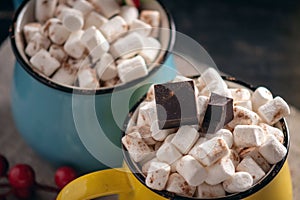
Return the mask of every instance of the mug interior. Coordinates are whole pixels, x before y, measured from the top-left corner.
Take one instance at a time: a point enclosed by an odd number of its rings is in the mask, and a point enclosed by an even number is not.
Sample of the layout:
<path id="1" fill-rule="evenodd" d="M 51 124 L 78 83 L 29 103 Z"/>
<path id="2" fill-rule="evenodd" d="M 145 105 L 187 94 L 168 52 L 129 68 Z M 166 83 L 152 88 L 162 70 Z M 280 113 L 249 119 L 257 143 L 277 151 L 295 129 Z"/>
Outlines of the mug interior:
<path id="1" fill-rule="evenodd" d="M 243 192 L 229 194 L 223 197 L 211 198 L 183 197 L 167 191 L 160 191 L 149 188 L 145 183 L 146 177 L 142 172 L 142 166 L 138 163 L 137 163 L 132 160 L 130 155 L 126 149 L 124 145 L 122 145 L 124 159 L 128 166 L 130 170 L 139 181 L 146 187 L 156 193 L 168 199 L 179 200 L 189 200 L 193 199 L 204 200 L 239 200 L 247 197 L 257 192 L 263 188 L 274 179 L 279 172 L 283 166 L 287 158 L 287 155 L 279 162 L 273 165 L 269 171 L 262 179 L 255 184 L 249 189 Z M 132 126 L 132 124 L 136 121 L 138 113 L 138 109 L 140 104 L 144 100 L 146 96 L 138 102 L 133 108 L 127 117 L 126 121 L 125 121 L 123 130 L 125 130 L 122 135 L 123 137 L 126 133 L 127 128 Z M 240 87 L 248 89 L 252 92 L 257 88 L 242 81 L 236 79 L 232 77 L 227 77 L 223 76 L 223 78 L 230 88 Z M 278 128 L 283 132 L 284 136 L 284 141 L 283 145 L 287 148 L 287 152 L 289 152 L 290 140 L 289 132 L 286 121 L 284 118 L 278 122 L 274 125 Z M 191 78 L 197 78 L 196 76 Z"/>
<path id="2" fill-rule="evenodd" d="M 23 2 L 16 12 L 10 32 L 11 38 L 12 47 L 14 51 L 16 58 L 20 62 L 22 67 L 30 74 L 37 79 L 48 86 L 68 92 L 72 92 L 77 91 L 81 92 L 91 89 L 80 89 L 79 87 L 66 85 L 59 83 L 55 82 L 51 79 L 44 75 L 34 68 L 33 68 L 26 55 L 24 50 L 26 46 L 25 40 L 23 34 L 23 27 L 27 24 L 31 22 L 35 22 L 35 0 L 24 0 Z M 149 73 L 147 76 L 125 83 L 118 84 L 113 87 L 104 87 L 96 89 L 96 93 L 102 93 L 111 92 L 113 88 L 127 88 L 137 83 L 142 81 L 153 74 L 163 64 L 170 54 L 173 48 L 175 41 L 175 25 L 173 20 L 170 14 L 163 5 L 160 0 L 151 0 L 147 1 L 143 1 L 141 7 L 143 9 L 151 9 L 159 11 L 161 16 L 161 22 L 159 38 L 158 38 L 161 43 L 161 49 L 155 61 L 148 67 Z"/>

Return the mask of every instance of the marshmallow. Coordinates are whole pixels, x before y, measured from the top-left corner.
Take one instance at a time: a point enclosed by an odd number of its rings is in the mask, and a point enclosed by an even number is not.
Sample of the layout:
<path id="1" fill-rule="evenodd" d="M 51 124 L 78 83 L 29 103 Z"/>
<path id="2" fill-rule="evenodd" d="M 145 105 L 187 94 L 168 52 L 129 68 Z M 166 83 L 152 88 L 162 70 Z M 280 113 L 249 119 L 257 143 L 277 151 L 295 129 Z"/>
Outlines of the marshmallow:
<path id="1" fill-rule="evenodd" d="M 176 75 L 174 79 L 171 81 L 175 83 L 176 82 L 193 81 L 193 79 L 185 77 L 186 76 L 180 75 Z"/>
<path id="2" fill-rule="evenodd" d="M 261 168 L 250 156 L 246 156 L 239 164 L 236 169 L 238 171 L 248 172 L 252 177 L 253 178 L 253 182 L 254 184 L 258 182 L 261 178 L 265 176 L 265 173 Z"/>
<path id="3" fill-rule="evenodd" d="M 143 10 L 140 14 L 140 19 L 150 25 L 154 28 L 151 35 L 154 37 L 158 37 L 159 32 L 158 28 L 160 24 L 160 13 L 158 11 L 152 10 Z"/>
<path id="4" fill-rule="evenodd" d="M 98 29 L 95 28 L 97 27 L 92 26 L 86 30 L 85 31 L 82 36 L 81 39 L 81 41 L 90 52 L 90 56 L 94 59 L 92 60 L 97 60 L 101 58 L 109 49 L 109 44 L 105 38 Z"/>
<path id="5" fill-rule="evenodd" d="M 90 0 L 91 2 L 95 7 L 97 11 L 103 14 L 106 18 L 110 18 L 115 15 L 119 13 L 120 11 L 120 7 L 116 1 L 108 0 Z"/>
<path id="6" fill-rule="evenodd" d="M 229 154 L 229 149 L 224 139 L 219 137 L 215 137 L 201 144 L 195 149 L 195 153 L 191 156 L 194 156 L 199 162 L 205 166 L 210 166 L 216 162 L 223 157 Z"/>
<path id="7" fill-rule="evenodd" d="M 199 125 L 201 125 L 203 121 L 206 111 L 208 104 L 209 100 L 210 99 L 206 96 L 201 95 L 197 97 L 197 102 L 196 100 L 197 106 L 197 113 L 199 120 L 198 118 L 199 122 Z"/>
<path id="8" fill-rule="evenodd" d="M 171 142 L 175 136 L 177 134 L 175 133 L 171 134 L 170 134 L 165 138 L 164 143 L 171 143 Z"/>
<path id="9" fill-rule="evenodd" d="M 150 167 L 151 162 L 159 162 L 159 161 L 156 157 L 148 161 L 142 165 L 142 171 L 146 176 L 148 172 Z"/>
<path id="10" fill-rule="evenodd" d="M 103 86 L 104 87 L 113 87 L 118 84 L 120 83 L 120 81 L 118 77 L 111 79 L 107 81 L 104 81 Z"/>
<path id="11" fill-rule="evenodd" d="M 254 112 L 255 110 L 256 112 L 258 108 L 263 105 L 269 101 L 273 99 L 273 95 L 272 94 L 267 88 L 263 87 L 258 87 L 254 92 L 251 99 Z"/>
<path id="12" fill-rule="evenodd" d="M 106 81 L 107 81 L 116 77 L 117 77 L 118 74 L 116 65 L 115 65 L 113 57 L 112 58 L 111 54 L 105 53 L 101 58 L 99 62 L 98 61 L 95 67 L 97 71 L 98 76 L 101 80 Z"/>
<path id="13" fill-rule="evenodd" d="M 73 8 L 80 11 L 81 11 L 84 16 L 88 15 L 91 11 L 93 11 L 94 8 L 92 4 L 85 0 L 78 0 L 74 3 Z"/>
<path id="14" fill-rule="evenodd" d="M 209 139 L 213 138 L 214 137 L 220 137 L 224 139 L 227 144 L 228 147 L 231 148 L 233 144 L 233 134 L 227 129 L 221 129 L 214 134 L 206 134 L 206 138 Z"/>
<path id="15" fill-rule="evenodd" d="M 78 69 L 91 67 L 92 66 L 92 62 L 91 64 L 90 61 L 88 57 L 89 56 L 84 56 L 80 59 L 77 59 L 69 58 L 67 62 L 68 64 L 74 68 Z"/>
<path id="16" fill-rule="evenodd" d="M 24 36 L 27 43 L 31 41 L 35 33 L 39 32 L 41 31 L 41 27 L 42 27 L 40 23 L 32 22 L 33 23 L 29 23 L 25 25 L 24 24 L 23 30 Z"/>
<path id="17" fill-rule="evenodd" d="M 203 183 L 197 187 L 197 190 L 196 197 L 201 198 L 207 198 L 218 197 L 222 197 L 226 195 L 225 191 L 222 185 L 223 184 L 211 185 L 210 185 L 206 183 Z"/>
<path id="18" fill-rule="evenodd" d="M 63 19 L 63 13 L 68 10 L 71 9 L 70 7 L 65 4 L 60 4 L 56 7 L 55 11 L 54 16 L 60 20 L 62 21 Z"/>
<path id="19" fill-rule="evenodd" d="M 149 88 L 146 96 L 145 101 L 150 101 L 154 100 L 155 96 L 154 98 L 154 85 L 152 84 Z"/>
<path id="20" fill-rule="evenodd" d="M 165 162 L 169 164 L 171 164 L 176 161 L 183 156 L 182 155 L 178 150 L 177 150 L 175 146 L 170 143 L 164 143 L 158 150 L 156 154 L 157 157 L 159 161 Z"/>
<path id="21" fill-rule="evenodd" d="M 101 26 L 107 22 L 108 22 L 108 19 L 101 15 L 96 12 L 92 11 L 93 12 L 90 12 L 87 16 L 85 20 L 84 29 L 88 29 L 89 27 L 94 26 L 97 28 L 101 27 Z"/>
<path id="22" fill-rule="evenodd" d="M 191 156 L 190 155 L 186 155 L 179 160 L 176 167 L 177 172 L 184 178 L 189 185 L 193 186 L 197 186 L 204 182 L 207 177 L 207 170 L 195 159 Z"/>
<path id="23" fill-rule="evenodd" d="M 79 11 L 75 9 L 66 9 L 62 11 L 62 20 L 63 24 L 69 31 L 73 32 L 78 31 L 83 28 L 84 23 L 84 19 L 83 14 Z"/>
<path id="24" fill-rule="evenodd" d="M 42 31 L 49 37 L 52 42 L 56 44 L 61 45 L 67 40 L 70 34 L 70 32 L 62 23 L 59 19 L 55 18 L 50 18 L 43 26 Z"/>
<path id="25" fill-rule="evenodd" d="M 162 141 L 170 134 L 175 132 L 175 129 L 159 129 L 159 127 L 158 120 L 155 120 L 152 124 L 150 128 L 152 133 L 153 134 L 151 134 L 154 139 L 158 141 Z"/>
<path id="26" fill-rule="evenodd" d="M 131 22 L 129 30 L 132 31 L 139 33 L 141 35 L 146 37 L 150 35 L 152 30 L 152 27 L 148 24 L 143 21 L 142 21 L 138 19 L 135 19 Z"/>
<path id="27" fill-rule="evenodd" d="M 230 193 L 234 193 L 243 192 L 251 188 L 253 183 L 253 180 L 250 174 L 246 172 L 238 172 L 236 173 L 228 179 L 223 182 L 223 186 L 225 191 Z"/>
<path id="28" fill-rule="evenodd" d="M 25 53 L 30 56 L 32 57 L 33 56 L 39 51 L 42 49 L 48 49 L 51 43 L 50 40 L 39 32 L 36 32 L 33 36 L 32 40 L 28 43 L 25 49 Z"/>
<path id="29" fill-rule="evenodd" d="M 238 147 L 250 147 L 259 146 L 263 144 L 265 140 L 265 135 L 263 130 L 260 126 L 256 125 L 237 125 L 234 130 L 233 134 L 234 138 L 234 144 Z"/>
<path id="30" fill-rule="evenodd" d="M 142 36 L 137 33 L 134 32 L 130 33 L 124 37 L 119 39 L 113 44 L 112 43 L 110 51 L 114 57 L 115 58 L 120 58 L 118 57 L 125 58 L 130 58 L 137 54 L 143 49 L 144 45 Z"/>
<path id="31" fill-rule="evenodd" d="M 196 187 L 188 185 L 184 178 L 179 174 L 178 173 L 174 173 L 169 176 L 169 179 L 167 183 L 166 190 L 173 193 L 184 196 L 192 197 L 194 194 L 196 190 Z"/>
<path id="32" fill-rule="evenodd" d="M 173 173 L 177 172 L 177 168 L 176 170 L 177 166 L 177 165 L 180 160 L 179 158 L 178 160 L 174 162 L 170 165 L 171 167 L 171 172 Z"/>
<path id="33" fill-rule="evenodd" d="M 229 89 L 232 95 L 233 100 L 236 101 L 245 101 L 250 100 L 251 96 L 251 95 L 248 89 L 240 88 L 235 88 L 233 89 Z"/>
<path id="34" fill-rule="evenodd" d="M 228 123 L 228 125 L 230 128 L 234 128 L 237 125 L 256 125 L 259 123 L 260 117 L 254 112 L 246 108 L 240 106 L 236 106 L 233 108 L 234 114 L 234 118 L 232 121 Z"/>
<path id="35" fill-rule="evenodd" d="M 142 138 L 148 146 L 149 145 L 154 145 L 158 142 L 154 140 L 151 135 L 150 127 L 149 125 L 145 125 L 143 126 L 142 126 L 138 128 L 138 132 L 139 132 Z"/>
<path id="36" fill-rule="evenodd" d="M 35 3 L 35 15 L 36 19 L 40 22 L 44 22 L 53 17 L 56 7 L 58 1 L 56 0 L 36 0 Z"/>
<path id="37" fill-rule="evenodd" d="M 77 1 L 80 1 L 78 0 L 59 0 L 62 1 L 68 5 L 72 7 L 74 6 Z"/>
<path id="38" fill-rule="evenodd" d="M 149 102 L 144 102 L 140 105 L 139 110 L 137 121 L 137 126 L 145 125 L 146 124 L 151 126 L 154 121 L 157 120 L 156 107 L 155 101 L 151 101 Z"/>
<path id="39" fill-rule="evenodd" d="M 198 131 L 194 128 L 190 126 L 181 126 L 175 135 L 171 142 L 182 154 L 187 154 L 193 146 L 199 137 L 199 135 Z"/>
<path id="40" fill-rule="evenodd" d="M 265 173 L 266 173 L 270 170 L 271 166 L 269 164 L 259 152 L 258 149 L 259 148 L 253 147 L 249 148 L 248 148 L 241 151 L 239 155 L 240 155 L 241 159 L 243 159 L 248 156 L 249 156 L 262 168 Z"/>
<path id="41" fill-rule="evenodd" d="M 74 68 L 66 63 L 64 64 L 63 64 L 61 68 L 56 72 L 52 78 L 52 80 L 58 83 L 68 85 L 73 85 L 76 80 L 77 76 L 78 69 Z"/>
<path id="42" fill-rule="evenodd" d="M 170 171 L 170 167 L 168 164 L 161 162 L 151 162 L 146 179 L 146 185 L 151 188 L 157 190 L 164 190 L 167 182 L 169 178 Z"/>
<path id="43" fill-rule="evenodd" d="M 240 106 L 245 108 L 249 110 L 252 110 L 252 104 L 251 100 L 246 100 L 248 101 L 235 101 L 233 102 L 233 106 Z"/>
<path id="44" fill-rule="evenodd" d="M 154 150 L 157 151 L 163 144 L 163 142 L 159 141 L 158 140 L 154 146 Z"/>
<path id="45" fill-rule="evenodd" d="M 72 57 L 78 59 L 82 57 L 84 53 L 85 49 L 85 47 L 83 43 L 81 42 L 81 38 L 84 32 L 85 31 L 80 30 L 72 33 L 71 34 L 68 39 L 64 45 L 64 49 L 67 54 Z"/>
<path id="46" fill-rule="evenodd" d="M 99 87 L 99 81 L 98 81 L 96 73 L 94 69 L 88 68 L 82 68 L 84 69 L 80 69 L 78 73 L 78 78 L 79 86 L 83 88 L 90 89 L 95 89 Z"/>
<path id="47" fill-rule="evenodd" d="M 284 140 L 284 135 L 282 131 L 278 128 L 274 127 L 264 123 L 259 123 L 259 126 L 262 127 L 262 128 L 268 136 L 270 133 L 270 135 L 274 135 L 279 142 L 283 144 Z"/>
<path id="48" fill-rule="evenodd" d="M 120 12 L 120 16 L 126 21 L 128 25 L 131 25 L 134 20 L 138 18 L 139 14 L 139 13 L 138 9 L 134 6 L 132 6 L 124 5 L 123 7 L 122 5 Z"/>
<path id="49" fill-rule="evenodd" d="M 148 38 L 144 38 L 143 43 L 144 44 L 143 48 L 139 53 L 145 60 L 148 65 L 152 64 L 154 62 L 158 55 L 161 49 L 161 43 L 156 39 L 152 37 L 146 37 Z"/>
<path id="50" fill-rule="evenodd" d="M 237 166 L 240 162 L 240 158 L 238 153 L 236 153 L 238 152 L 232 149 L 230 149 L 230 152 L 228 157 L 232 162 L 235 168 L 237 167 Z"/>
<path id="51" fill-rule="evenodd" d="M 188 154 L 193 156 L 193 155 L 197 154 L 197 150 L 198 146 L 208 140 L 206 139 L 208 138 L 202 137 L 200 137 L 192 148 L 188 153 Z"/>
<path id="52" fill-rule="evenodd" d="M 127 59 L 117 66 L 119 78 L 124 83 L 129 82 L 131 81 L 145 76 L 148 75 L 148 70 L 144 59 L 140 56 L 137 56 L 131 59 Z"/>
<path id="53" fill-rule="evenodd" d="M 54 44 L 50 46 L 49 51 L 50 55 L 56 59 L 60 62 L 62 63 L 66 61 L 68 57 L 68 56 L 64 50 L 63 47 L 55 44 Z"/>
<path id="54" fill-rule="evenodd" d="M 60 67 L 60 65 L 59 61 L 58 61 L 50 55 L 51 54 L 44 49 L 42 49 L 36 53 L 32 58 L 31 56 L 30 62 L 33 66 L 33 67 L 37 69 L 45 75 L 49 77 L 50 76 Z"/>
<path id="55" fill-rule="evenodd" d="M 100 27 L 101 32 L 103 33 L 106 38 L 110 43 L 114 41 L 126 33 L 128 29 L 128 26 L 126 22 L 122 17 L 118 16 L 115 17 L 111 19 L 106 23 L 101 26 Z M 110 1 L 112 0 L 108 0 Z"/>
<path id="56" fill-rule="evenodd" d="M 215 185 L 220 183 L 224 181 L 234 174 L 235 172 L 235 168 L 232 162 L 229 158 L 226 157 L 219 160 L 218 162 L 207 168 L 207 177 L 205 181 L 207 183 L 211 185 Z"/>
<path id="57" fill-rule="evenodd" d="M 264 158 L 271 164 L 274 164 L 280 161 L 286 156 L 287 152 L 287 151 L 286 147 L 279 142 L 273 135 L 269 135 L 266 140 L 264 144 L 260 147 L 259 146 L 259 151 Z"/>
<path id="58" fill-rule="evenodd" d="M 290 109 L 287 103 L 280 97 L 275 97 L 274 99 L 269 101 L 265 104 L 259 107 L 258 109 L 258 113 L 261 118 L 270 125 L 272 125 L 279 121 L 282 118 L 290 114 Z"/>
<path id="59" fill-rule="evenodd" d="M 127 134 L 122 138 L 122 142 L 128 151 L 131 157 L 135 162 L 139 162 L 141 161 L 151 153 L 151 149 L 149 147 L 143 140 L 138 132 L 131 132 L 133 133 Z"/>

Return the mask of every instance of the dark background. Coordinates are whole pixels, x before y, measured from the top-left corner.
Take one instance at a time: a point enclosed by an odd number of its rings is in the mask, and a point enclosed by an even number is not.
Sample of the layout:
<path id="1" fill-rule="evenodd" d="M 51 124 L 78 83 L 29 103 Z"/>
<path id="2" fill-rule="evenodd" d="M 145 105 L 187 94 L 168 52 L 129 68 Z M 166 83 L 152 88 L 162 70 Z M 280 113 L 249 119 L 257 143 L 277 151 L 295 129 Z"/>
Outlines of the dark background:
<path id="1" fill-rule="evenodd" d="M 177 30 L 190 36 L 201 44 L 209 53 L 216 63 L 220 70 L 252 84 L 257 85 L 265 85 L 275 94 L 280 95 L 287 100 L 290 104 L 300 107 L 300 95 L 299 91 L 300 83 L 300 68 L 298 67 L 300 60 L 300 1 L 274 1 L 258 0 L 244 1 L 232 0 L 228 1 L 222 0 L 213 1 L 209 0 L 162 0 L 166 6 L 171 12 L 175 20 L 177 26 Z M 0 21 L 1 25 L 0 38 L 1 43 L 7 36 L 13 8 L 11 1 L 0 1 Z"/>

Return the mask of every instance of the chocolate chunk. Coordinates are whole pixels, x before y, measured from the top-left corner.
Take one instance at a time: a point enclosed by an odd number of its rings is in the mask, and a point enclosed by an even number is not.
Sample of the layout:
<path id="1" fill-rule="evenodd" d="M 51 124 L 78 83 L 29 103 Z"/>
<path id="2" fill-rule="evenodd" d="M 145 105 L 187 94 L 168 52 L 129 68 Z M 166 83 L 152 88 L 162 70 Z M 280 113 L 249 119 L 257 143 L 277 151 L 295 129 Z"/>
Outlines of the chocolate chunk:
<path id="1" fill-rule="evenodd" d="M 193 125 L 198 124 L 197 112 L 196 105 L 194 85 L 193 81 L 186 81 L 180 82 L 161 84 L 154 85 L 157 112 L 159 128 L 162 129 L 176 128 L 185 125 Z"/>
<path id="2" fill-rule="evenodd" d="M 234 116 L 233 111 L 233 99 L 213 93 L 211 93 L 211 94 L 206 112 L 204 118 L 202 125 L 201 130 L 204 133 L 214 133 L 221 129 L 232 120 Z"/>

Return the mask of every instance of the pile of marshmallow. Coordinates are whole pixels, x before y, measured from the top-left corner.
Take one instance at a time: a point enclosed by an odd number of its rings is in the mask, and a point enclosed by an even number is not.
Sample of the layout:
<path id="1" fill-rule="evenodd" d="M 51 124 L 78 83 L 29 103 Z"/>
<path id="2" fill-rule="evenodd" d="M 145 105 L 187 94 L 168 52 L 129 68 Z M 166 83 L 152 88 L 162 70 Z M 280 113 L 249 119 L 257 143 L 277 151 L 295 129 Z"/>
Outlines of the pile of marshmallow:
<path id="1" fill-rule="evenodd" d="M 183 196 L 201 198 L 223 197 L 229 194 L 242 192 L 248 190 L 261 180 L 277 162 L 281 161 L 287 155 L 287 150 L 284 144 L 285 138 L 281 129 L 276 126 L 279 120 L 290 113 L 289 106 L 281 97 L 273 97 L 270 91 L 264 87 L 259 87 L 253 92 L 243 87 L 231 88 L 226 84 L 215 70 L 209 68 L 197 79 L 193 80 L 195 85 L 195 95 L 199 120 L 199 125 L 194 126 L 182 126 L 177 128 L 160 130 L 158 127 L 154 88 L 150 88 L 146 98 L 139 107 L 137 116 L 131 119 L 131 123 L 122 139 L 124 145 L 133 161 L 137 163 L 146 178 L 145 182 L 148 187 L 159 191 L 164 190 Z M 234 119 L 215 133 L 203 133 L 199 131 L 211 92 L 219 93 L 233 99 L 233 105 Z M 175 81 L 182 81 L 191 80 L 184 77 L 176 77 Z"/>
<path id="2" fill-rule="evenodd" d="M 34 69 L 58 83 L 69 86 L 79 86 L 80 88 L 95 89 L 102 87 L 111 87 L 117 84 L 125 83 L 144 76 L 148 74 L 148 66 L 154 62 L 160 50 L 161 46 L 160 42 L 156 39 L 159 33 L 158 28 L 160 24 L 160 13 L 155 10 L 143 10 L 139 11 L 135 6 L 125 5 L 122 6 L 114 0 L 36 0 L 35 9 L 35 17 L 37 21 L 26 24 L 23 29 L 24 37 L 26 41 L 25 54 L 30 57 L 30 63 Z"/>

